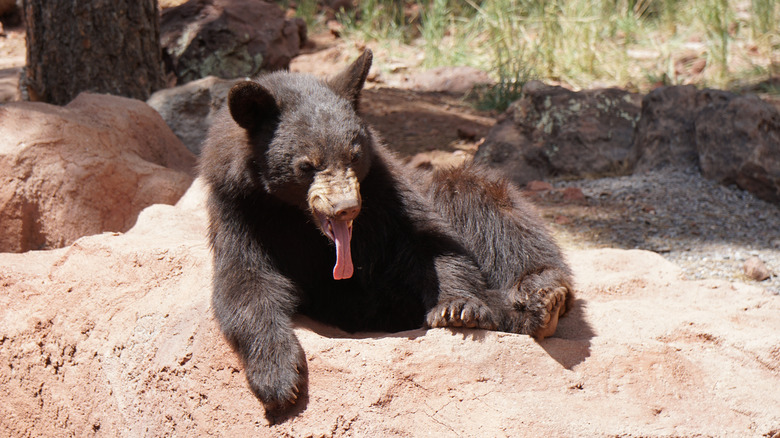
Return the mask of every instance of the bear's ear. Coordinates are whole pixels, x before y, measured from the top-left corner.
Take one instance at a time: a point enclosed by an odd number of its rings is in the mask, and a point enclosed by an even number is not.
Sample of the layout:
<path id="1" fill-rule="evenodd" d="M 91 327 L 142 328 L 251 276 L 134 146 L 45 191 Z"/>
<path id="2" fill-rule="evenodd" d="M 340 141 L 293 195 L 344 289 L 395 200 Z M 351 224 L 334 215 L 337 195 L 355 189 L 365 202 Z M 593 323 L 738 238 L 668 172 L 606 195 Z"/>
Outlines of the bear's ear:
<path id="1" fill-rule="evenodd" d="M 329 86 L 340 95 L 350 101 L 354 109 L 357 110 L 360 97 L 360 93 L 363 87 L 371 66 L 373 55 L 371 49 L 366 49 L 359 58 L 343 71 L 328 81 Z"/>
<path id="2" fill-rule="evenodd" d="M 272 95 L 258 83 L 251 81 L 244 81 L 236 84 L 230 89 L 228 97 L 228 104 L 230 113 L 233 118 L 240 126 L 249 131 L 253 131 L 259 128 L 266 126 L 270 123 L 274 123 L 278 120 L 280 112 L 278 105 Z"/>

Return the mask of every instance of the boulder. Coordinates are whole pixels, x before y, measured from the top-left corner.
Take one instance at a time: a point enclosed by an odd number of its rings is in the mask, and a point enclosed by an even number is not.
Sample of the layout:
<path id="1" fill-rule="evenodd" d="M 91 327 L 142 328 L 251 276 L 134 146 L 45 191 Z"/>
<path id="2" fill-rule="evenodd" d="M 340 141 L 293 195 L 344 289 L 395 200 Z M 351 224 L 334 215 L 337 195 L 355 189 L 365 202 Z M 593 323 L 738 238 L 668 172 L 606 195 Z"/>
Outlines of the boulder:
<path id="1" fill-rule="evenodd" d="M 567 252 L 579 287 L 575 308 L 561 320 L 556 336 L 537 342 L 528 336 L 467 329 L 421 329 L 398 333 L 346 333 L 303 318 L 297 320 L 295 331 L 307 356 L 309 383 L 301 409 L 296 415 L 272 425 L 246 383 L 242 364 L 220 333 L 210 307 L 211 260 L 205 238 L 204 191 L 198 180 L 176 206 L 154 205 L 144 210 L 130 232 L 86 236 L 67 248 L 0 256 L 0 436 L 319 436 L 338 437 L 361 436 L 776 436 L 780 419 L 778 332 L 780 328 L 780 297 L 740 283 L 681 280 L 681 270 L 651 251 L 605 249 Z"/>
<path id="2" fill-rule="evenodd" d="M 740 95 L 725 91 L 709 89 L 697 90 L 693 85 L 683 86 L 660 87 L 646 95 L 642 102 L 642 111 L 631 153 L 630 164 L 635 172 L 645 172 L 667 167 L 691 168 L 697 166 L 705 177 L 727 184 L 735 184 L 767 201 L 780 202 L 780 114 L 775 106 L 753 95 Z"/>
<path id="3" fill-rule="evenodd" d="M 263 70 L 287 69 L 291 59 L 299 53 L 301 46 L 306 40 L 306 23 L 300 18 L 287 19 L 283 10 L 274 3 L 255 0 L 190 0 L 182 5 L 164 10 L 161 17 L 161 42 L 167 70 L 174 73 L 180 84 L 211 75 L 223 78 L 233 78 L 253 76 Z"/>
<path id="4" fill-rule="evenodd" d="M 716 105 L 708 105 L 699 111 L 695 119 L 695 144 L 699 157 L 699 162 L 703 176 L 725 184 L 735 184 L 760 198 L 771 202 L 780 203 L 780 112 L 773 106 L 754 95 L 730 95 L 728 100 Z"/>
<path id="5" fill-rule="evenodd" d="M 628 165 L 636 172 L 644 172 L 667 167 L 687 168 L 699 166 L 698 153 L 696 148 L 695 123 L 698 113 L 705 107 L 712 105 L 719 105 L 731 98 L 732 94 L 724 91 L 716 90 L 697 90 L 694 85 L 660 87 L 647 94 L 642 100 L 641 116 L 638 123 Z"/>
<path id="6" fill-rule="evenodd" d="M 654 171 L 664 168 L 699 168 L 705 177 L 727 184 L 734 184 L 769 202 L 780 202 L 780 113 L 776 107 L 754 95 L 739 95 L 726 91 L 709 89 L 697 90 L 693 85 L 661 87 L 647 94 L 638 106 L 639 96 L 618 90 L 598 90 L 573 92 L 560 87 L 551 87 L 530 81 L 523 90 L 523 97 L 512 104 L 495 125 L 475 155 L 475 160 L 500 169 L 521 187 L 530 181 L 554 176 L 573 177 L 589 177 L 611 174 Z"/>
<path id="7" fill-rule="evenodd" d="M 14 252 L 66 246 L 82 236 L 109 231 L 125 231 L 132 227 L 141 209 L 155 203 L 175 203 L 191 183 L 195 158 L 175 136 L 156 112 L 143 102 L 119 97 L 83 93 L 66 106 L 60 107 L 43 103 L 18 102 L 0 106 L 0 222 L 0 252 Z"/>
<path id="8" fill-rule="evenodd" d="M 553 176 L 580 177 L 621 173 L 626 172 L 626 164 L 640 110 L 640 95 L 617 89 L 601 89 L 576 92 L 557 86 L 547 86 L 533 80 L 524 86 L 522 98 L 514 102 L 501 117 L 475 155 L 475 160 L 501 170 L 520 187 L 531 181 Z"/>
<path id="9" fill-rule="evenodd" d="M 170 128 L 192 153 L 199 155 L 201 147 L 213 118 L 219 109 L 223 106 L 230 88 L 235 84 L 237 80 L 220 79 L 213 76 L 208 77 L 190 82 L 184 85 L 157 91 L 147 100 L 147 104 L 158 111 Z"/>

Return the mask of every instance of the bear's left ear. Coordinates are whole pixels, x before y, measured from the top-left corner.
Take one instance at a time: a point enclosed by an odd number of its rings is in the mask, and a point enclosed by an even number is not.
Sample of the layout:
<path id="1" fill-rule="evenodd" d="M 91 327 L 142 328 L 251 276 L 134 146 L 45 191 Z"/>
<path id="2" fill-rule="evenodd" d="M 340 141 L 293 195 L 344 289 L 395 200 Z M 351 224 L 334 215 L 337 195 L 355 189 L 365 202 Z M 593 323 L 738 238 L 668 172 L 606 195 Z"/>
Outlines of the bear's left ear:
<path id="1" fill-rule="evenodd" d="M 279 107 L 271 93 L 259 84 L 252 81 L 242 81 L 233 86 L 229 91 L 228 100 L 228 105 L 230 113 L 234 120 L 243 128 L 249 131 L 253 131 L 259 128 L 270 125 L 275 124 L 278 120 L 280 113 Z"/>
<path id="2" fill-rule="evenodd" d="M 328 81 L 328 85 L 337 93 L 351 102 L 354 109 L 357 110 L 360 98 L 360 93 L 363 87 L 371 66 L 373 55 L 371 49 L 366 49 L 359 58 L 343 71 Z"/>

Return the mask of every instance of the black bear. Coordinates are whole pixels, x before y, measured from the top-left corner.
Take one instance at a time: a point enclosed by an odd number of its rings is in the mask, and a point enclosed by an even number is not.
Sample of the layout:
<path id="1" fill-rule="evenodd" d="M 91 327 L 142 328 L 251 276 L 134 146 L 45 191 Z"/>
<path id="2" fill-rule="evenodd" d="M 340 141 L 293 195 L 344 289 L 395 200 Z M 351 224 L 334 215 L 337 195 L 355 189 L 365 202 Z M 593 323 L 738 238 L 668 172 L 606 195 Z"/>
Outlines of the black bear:
<path id="1" fill-rule="evenodd" d="M 404 167 L 380 142 L 376 133 L 358 115 L 359 98 L 373 57 L 367 50 L 352 65 L 326 82 L 307 75 L 279 71 L 236 84 L 229 92 L 227 105 L 211 129 L 201 156 L 200 171 L 208 186 L 209 238 L 214 260 L 212 305 L 222 331 L 242 358 L 249 386 L 270 412 L 291 408 L 306 384 L 306 358 L 290 324 L 296 311 L 349 331 L 397 331 L 422 327 L 472 327 L 528 334 L 541 338 L 552 334 L 571 300 L 571 274 L 552 238 L 518 193 L 508 182 L 473 164 L 425 175 Z"/>

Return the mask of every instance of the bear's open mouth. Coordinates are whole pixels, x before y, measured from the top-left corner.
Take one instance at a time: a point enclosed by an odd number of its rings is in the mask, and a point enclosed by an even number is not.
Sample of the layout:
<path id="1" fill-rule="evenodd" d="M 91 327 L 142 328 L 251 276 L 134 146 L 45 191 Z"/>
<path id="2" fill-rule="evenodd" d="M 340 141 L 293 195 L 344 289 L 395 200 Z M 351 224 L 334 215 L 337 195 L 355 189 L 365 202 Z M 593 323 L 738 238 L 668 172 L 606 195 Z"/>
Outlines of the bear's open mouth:
<path id="1" fill-rule="evenodd" d="M 326 169 L 316 173 L 309 188 L 307 197 L 309 210 L 316 220 L 318 228 L 336 245 L 336 261 L 333 271 L 333 278 L 338 280 L 351 278 L 354 270 L 351 253 L 351 244 L 353 220 L 359 215 L 361 205 L 360 188 L 356 174 L 352 168 L 338 170 Z"/>
<path id="2" fill-rule="evenodd" d="M 354 270 L 351 254 L 352 220 L 346 221 L 340 221 L 317 214 L 322 230 L 325 235 L 335 243 L 336 249 L 336 263 L 333 270 L 333 278 L 337 280 L 352 278 Z"/>

